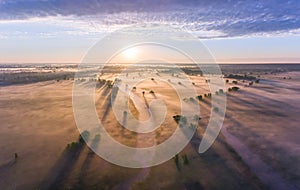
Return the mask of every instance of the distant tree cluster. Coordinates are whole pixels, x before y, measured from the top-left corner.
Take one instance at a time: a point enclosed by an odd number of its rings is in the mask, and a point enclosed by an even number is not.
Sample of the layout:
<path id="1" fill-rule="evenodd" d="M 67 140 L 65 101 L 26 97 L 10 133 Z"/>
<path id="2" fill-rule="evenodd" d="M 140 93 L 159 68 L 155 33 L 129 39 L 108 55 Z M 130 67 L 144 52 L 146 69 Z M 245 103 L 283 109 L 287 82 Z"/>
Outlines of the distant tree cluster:
<path id="1" fill-rule="evenodd" d="M 230 74 L 224 77 L 229 78 L 241 80 L 254 80 L 257 78 L 254 76 L 248 75 L 246 74 L 242 75 L 238 75 Z"/>

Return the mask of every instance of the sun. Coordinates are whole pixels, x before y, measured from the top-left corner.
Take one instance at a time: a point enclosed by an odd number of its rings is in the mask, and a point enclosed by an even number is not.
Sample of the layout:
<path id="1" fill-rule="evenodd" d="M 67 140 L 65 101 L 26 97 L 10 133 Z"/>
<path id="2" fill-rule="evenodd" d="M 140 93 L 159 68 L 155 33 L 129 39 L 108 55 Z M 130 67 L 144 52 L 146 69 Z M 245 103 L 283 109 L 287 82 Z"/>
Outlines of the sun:
<path id="1" fill-rule="evenodd" d="M 127 58 L 125 59 L 132 60 L 134 59 L 137 58 L 138 52 L 139 51 L 135 48 L 130 48 L 128 49 L 127 49 L 121 53 Z"/>

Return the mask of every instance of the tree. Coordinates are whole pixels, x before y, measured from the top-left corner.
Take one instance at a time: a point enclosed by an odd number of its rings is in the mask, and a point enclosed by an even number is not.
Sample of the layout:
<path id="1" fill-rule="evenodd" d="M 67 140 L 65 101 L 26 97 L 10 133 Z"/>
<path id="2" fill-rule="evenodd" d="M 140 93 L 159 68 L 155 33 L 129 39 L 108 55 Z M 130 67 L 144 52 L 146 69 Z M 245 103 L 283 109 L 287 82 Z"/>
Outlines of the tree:
<path id="1" fill-rule="evenodd" d="M 189 162 L 188 158 L 186 154 L 185 153 L 182 157 L 184 166 L 185 165 L 188 165 L 189 163 Z"/>
<path id="2" fill-rule="evenodd" d="M 218 107 L 214 107 L 213 110 L 215 112 L 219 112 L 219 108 Z"/>
<path id="3" fill-rule="evenodd" d="M 177 167 L 179 167 L 179 157 L 177 153 L 174 158 L 174 161 Z"/>
<path id="4" fill-rule="evenodd" d="M 239 89 L 240 88 L 235 86 L 230 89 L 233 91 L 238 91 Z"/>
<path id="5" fill-rule="evenodd" d="M 195 98 L 198 99 L 200 102 L 202 99 L 202 95 L 199 95 Z"/>

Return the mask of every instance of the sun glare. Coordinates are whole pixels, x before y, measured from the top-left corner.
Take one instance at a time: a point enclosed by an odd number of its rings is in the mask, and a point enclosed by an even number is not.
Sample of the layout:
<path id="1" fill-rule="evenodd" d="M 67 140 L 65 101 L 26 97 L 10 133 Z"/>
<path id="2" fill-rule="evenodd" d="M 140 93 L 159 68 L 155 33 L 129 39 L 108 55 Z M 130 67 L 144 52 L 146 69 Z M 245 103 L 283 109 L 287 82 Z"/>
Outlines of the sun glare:
<path id="1" fill-rule="evenodd" d="M 127 49 L 121 53 L 126 57 L 126 58 L 131 60 L 136 58 L 138 54 L 138 52 L 136 48 L 131 48 Z"/>

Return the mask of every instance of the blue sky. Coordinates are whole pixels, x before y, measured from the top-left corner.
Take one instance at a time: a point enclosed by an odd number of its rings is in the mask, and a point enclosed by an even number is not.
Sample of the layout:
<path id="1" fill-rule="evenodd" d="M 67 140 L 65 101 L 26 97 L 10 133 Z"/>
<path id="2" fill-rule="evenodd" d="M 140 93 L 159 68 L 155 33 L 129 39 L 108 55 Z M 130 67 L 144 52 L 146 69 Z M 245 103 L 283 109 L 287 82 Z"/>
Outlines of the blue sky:
<path id="1" fill-rule="evenodd" d="M 203 41 L 211 51 L 219 63 L 242 62 L 287 62 L 300 63 L 300 1 L 294 0 L 289 1 L 279 0 L 250 1 L 220 0 L 211 1 L 207 0 L 189 0 L 185 1 L 175 0 L 113 0 L 109 1 L 99 0 L 0 0 L 0 63 L 25 63 L 40 62 L 44 63 L 79 62 L 89 48 L 104 36 L 115 30 L 132 24 L 149 23 L 163 23 L 178 27 L 193 34 Z"/>

